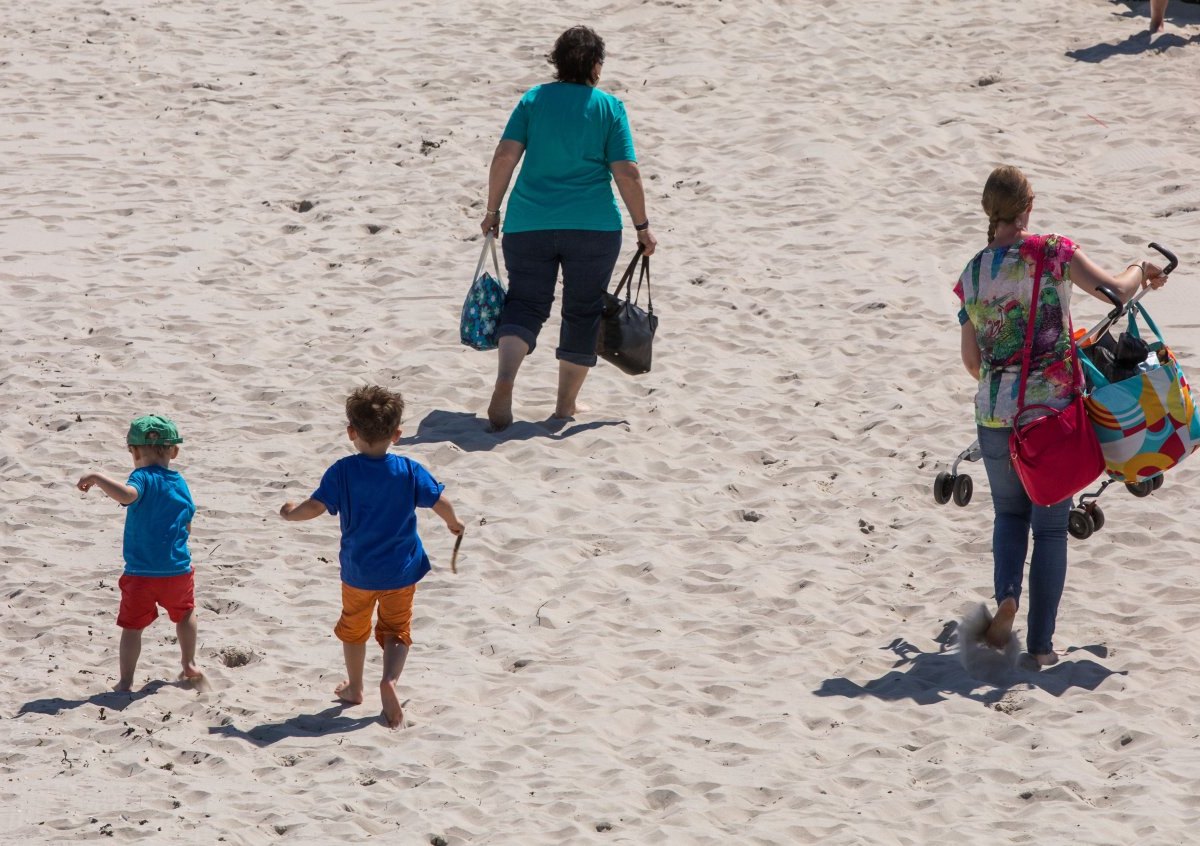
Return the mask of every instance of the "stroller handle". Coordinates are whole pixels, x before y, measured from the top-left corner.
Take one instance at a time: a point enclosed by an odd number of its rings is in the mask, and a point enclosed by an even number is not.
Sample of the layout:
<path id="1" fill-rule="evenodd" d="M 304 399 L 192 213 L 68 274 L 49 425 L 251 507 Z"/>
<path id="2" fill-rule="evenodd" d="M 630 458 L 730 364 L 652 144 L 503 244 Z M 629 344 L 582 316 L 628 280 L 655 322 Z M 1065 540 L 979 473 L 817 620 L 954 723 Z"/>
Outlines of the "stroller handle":
<path id="1" fill-rule="evenodd" d="M 1175 254 L 1170 250 L 1162 246 L 1156 242 L 1150 242 L 1148 247 L 1157 251 L 1163 255 L 1168 261 L 1168 265 L 1163 271 L 1163 275 L 1169 275 L 1178 265 L 1178 260 Z"/>
<path id="2" fill-rule="evenodd" d="M 1104 285 L 1099 285 L 1096 290 L 1113 304 L 1114 308 L 1101 323 L 1088 332 L 1078 340 L 1078 344 L 1082 347 L 1099 338 L 1112 327 L 1121 316 L 1126 313 L 1151 289 L 1147 287 L 1142 288 L 1127 303 L 1121 303 L 1120 299 L 1112 289 Z M 1148 247 L 1162 254 L 1169 262 L 1163 270 L 1163 276 L 1170 274 L 1178 265 L 1178 258 L 1172 251 L 1155 242 L 1151 242 Z"/>
<path id="3" fill-rule="evenodd" d="M 1114 317 L 1119 317 L 1124 308 L 1124 305 L 1119 297 L 1111 288 L 1106 285 L 1101 284 L 1096 286 L 1096 291 L 1108 299 L 1117 310 L 1116 314 L 1110 316 Z"/>
<path id="4" fill-rule="evenodd" d="M 1155 242 L 1151 242 L 1148 247 L 1157 251 L 1165 257 L 1169 262 L 1162 272 L 1164 276 L 1170 274 L 1178 265 L 1178 260 L 1175 254 L 1170 250 Z M 1137 294 L 1126 303 L 1124 308 L 1126 312 L 1152 289 L 1148 287 L 1143 287 Z"/>

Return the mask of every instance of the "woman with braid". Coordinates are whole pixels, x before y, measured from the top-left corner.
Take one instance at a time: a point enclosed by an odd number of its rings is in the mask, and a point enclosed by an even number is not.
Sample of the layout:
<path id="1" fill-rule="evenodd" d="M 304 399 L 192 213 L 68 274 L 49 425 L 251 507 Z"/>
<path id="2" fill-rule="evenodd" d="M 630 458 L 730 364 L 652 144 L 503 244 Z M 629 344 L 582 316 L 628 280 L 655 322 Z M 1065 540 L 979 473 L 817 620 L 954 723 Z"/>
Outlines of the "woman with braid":
<path id="1" fill-rule="evenodd" d="M 1113 276 L 1103 270 L 1069 239 L 1058 234 L 1037 234 L 1029 228 L 1035 193 L 1018 167 L 1004 165 L 992 171 L 983 189 L 982 205 L 989 221 L 987 247 L 971 258 L 954 288 L 960 301 L 961 353 L 966 370 L 979 381 L 974 408 L 979 440 L 994 507 L 993 554 L 996 612 L 983 635 L 988 646 L 1002 650 L 1008 644 L 1021 597 L 1024 566 L 1032 532 L 1026 648 L 1040 666 L 1050 665 L 1059 660 L 1052 641 L 1067 567 L 1067 528 L 1071 499 L 1046 507 L 1032 504 L 1009 459 L 1009 441 L 1014 423 L 1027 325 L 1033 310 L 1035 323 L 1025 403 L 1064 409 L 1072 399 L 1077 385 L 1071 352 L 1069 310 L 1072 285 L 1108 303 L 1097 287 L 1108 286 L 1126 302 L 1143 286 L 1160 287 L 1167 281 L 1160 268 L 1147 261 L 1136 262 Z M 1035 269 L 1040 257 L 1044 266 L 1038 302 L 1031 310 Z"/>

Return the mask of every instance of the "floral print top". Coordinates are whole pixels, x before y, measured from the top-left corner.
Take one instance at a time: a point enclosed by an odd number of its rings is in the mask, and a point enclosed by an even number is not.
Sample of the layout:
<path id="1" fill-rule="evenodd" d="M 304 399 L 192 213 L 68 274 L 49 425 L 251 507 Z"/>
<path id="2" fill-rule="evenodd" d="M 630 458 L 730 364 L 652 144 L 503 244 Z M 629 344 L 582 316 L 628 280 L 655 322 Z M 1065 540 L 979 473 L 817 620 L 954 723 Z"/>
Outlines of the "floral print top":
<path id="1" fill-rule="evenodd" d="M 1031 235 L 1009 246 L 982 250 L 967 265 L 954 289 L 962 304 L 959 313 L 959 324 L 971 321 L 981 353 L 980 381 L 975 404 L 977 425 L 993 428 L 1012 427 L 1016 411 L 1028 315 L 1039 251 L 1045 255 L 1025 401 L 1026 405 L 1040 404 L 1064 409 L 1075 396 L 1077 381 L 1071 354 L 1069 319 L 1070 289 L 1070 263 L 1077 246 L 1063 235 Z"/>

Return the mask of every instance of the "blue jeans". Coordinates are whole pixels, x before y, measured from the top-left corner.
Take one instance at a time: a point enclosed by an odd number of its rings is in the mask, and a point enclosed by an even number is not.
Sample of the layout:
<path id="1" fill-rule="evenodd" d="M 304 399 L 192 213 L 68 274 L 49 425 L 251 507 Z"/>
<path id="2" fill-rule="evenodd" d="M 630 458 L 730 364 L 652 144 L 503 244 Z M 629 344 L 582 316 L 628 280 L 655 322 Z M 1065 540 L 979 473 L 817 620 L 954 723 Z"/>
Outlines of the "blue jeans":
<path id="1" fill-rule="evenodd" d="M 989 481 L 995 514 L 993 534 L 994 586 L 997 604 L 1010 597 L 1020 601 L 1025 558 L 1032 529 L 1033 549 L 1029 570 L 1029 597 L 1027 649 L 1032 655 L 1051 652 L 1057 613 L 1064 586 L 1067 566 L 1067 530 L 1071 499 L 1046 507 L 1032 504 L 1011 463 L 1009 448 L 1010 428 L 991 428 L 979 426 L 978 432 L 983 461 Z"/>
<path id="2" fill-rule="evenodd" d="M 560 266 L 564 277 L 560 337 L 556 357 L 560 360 L 589 367 L 596 365 L 595 349 L 605 294 L 621 248 L 621 231 L 563 230 L 505 233 L 501 245 L 508 277 L 508 290 L 497 333 L 499 337 L 511 335 L 521 338 L 533 352 L 540 329 L 550 313 Z"/>

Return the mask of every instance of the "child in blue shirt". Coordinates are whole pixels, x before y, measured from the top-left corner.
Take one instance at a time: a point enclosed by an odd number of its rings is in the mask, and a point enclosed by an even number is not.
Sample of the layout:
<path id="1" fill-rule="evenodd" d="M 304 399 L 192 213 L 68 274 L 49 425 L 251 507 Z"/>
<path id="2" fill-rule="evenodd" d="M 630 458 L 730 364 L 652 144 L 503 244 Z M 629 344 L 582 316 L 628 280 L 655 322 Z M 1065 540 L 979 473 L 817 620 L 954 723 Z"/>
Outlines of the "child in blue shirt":
<path id="1" fill-rule="evenodd" d="M 404 403 L 401 395 L 377 386 L 366 386 L 354 391 L 346 401 L 347 435 L 359 452 L 335 462 L 325 473 L 317 490 L 299 506 L 287 501 L 279 513 L 287 521 L 307 520 L 328 513 L 339 517 L 341 529 L 340 564 L 342 587 L 342 613 L 333 632 L 342 642 L 348 678 L 335 688 L 335 696 L 348 704 L 362 704 L 366 648 L 376 603 L 379 609 L 374 634 L 383 651 L 383 677 L 379 686 L 384 717 L 390 728 L 400 727 L 404 715 L 395 689 L 411 644 L 412 601 L 417 582 L 429 572 L 430 564 L 417 532 L 416 507 L 432 508 L 454 536 L 465 531 L 441 485 L 418 462 L 387 452 L 400 439 Z"/>
<path id="2" fill-rule="evenodd" d="M 182 665 L 181 678 L 199 685 L 204 679 L 194 660 L 198 633 L 195 613 L 193 569 L 187 543 L 195 508 L 190 491 L 181 474 L 169 468 L 170 461 L 177 457 L 182 439 L 175 424 L 165 417 L 150 415 L 134 419 L 127 434 L 127 444 L 135 467 L 124 485 L 102 473 L 89 473 L 80 478 L 76 487 L 85 492 L 95 486 L 127 509 L 123 542 L 124 572 L 119 581 L 121 600 L 116 624 L 122 629 L 119 660 L 120 676 L 115 691 L 130 691 L 140 653 L 142 630 L 158 617 L 157 606 L 162 606 L 176 625 Z"/>

